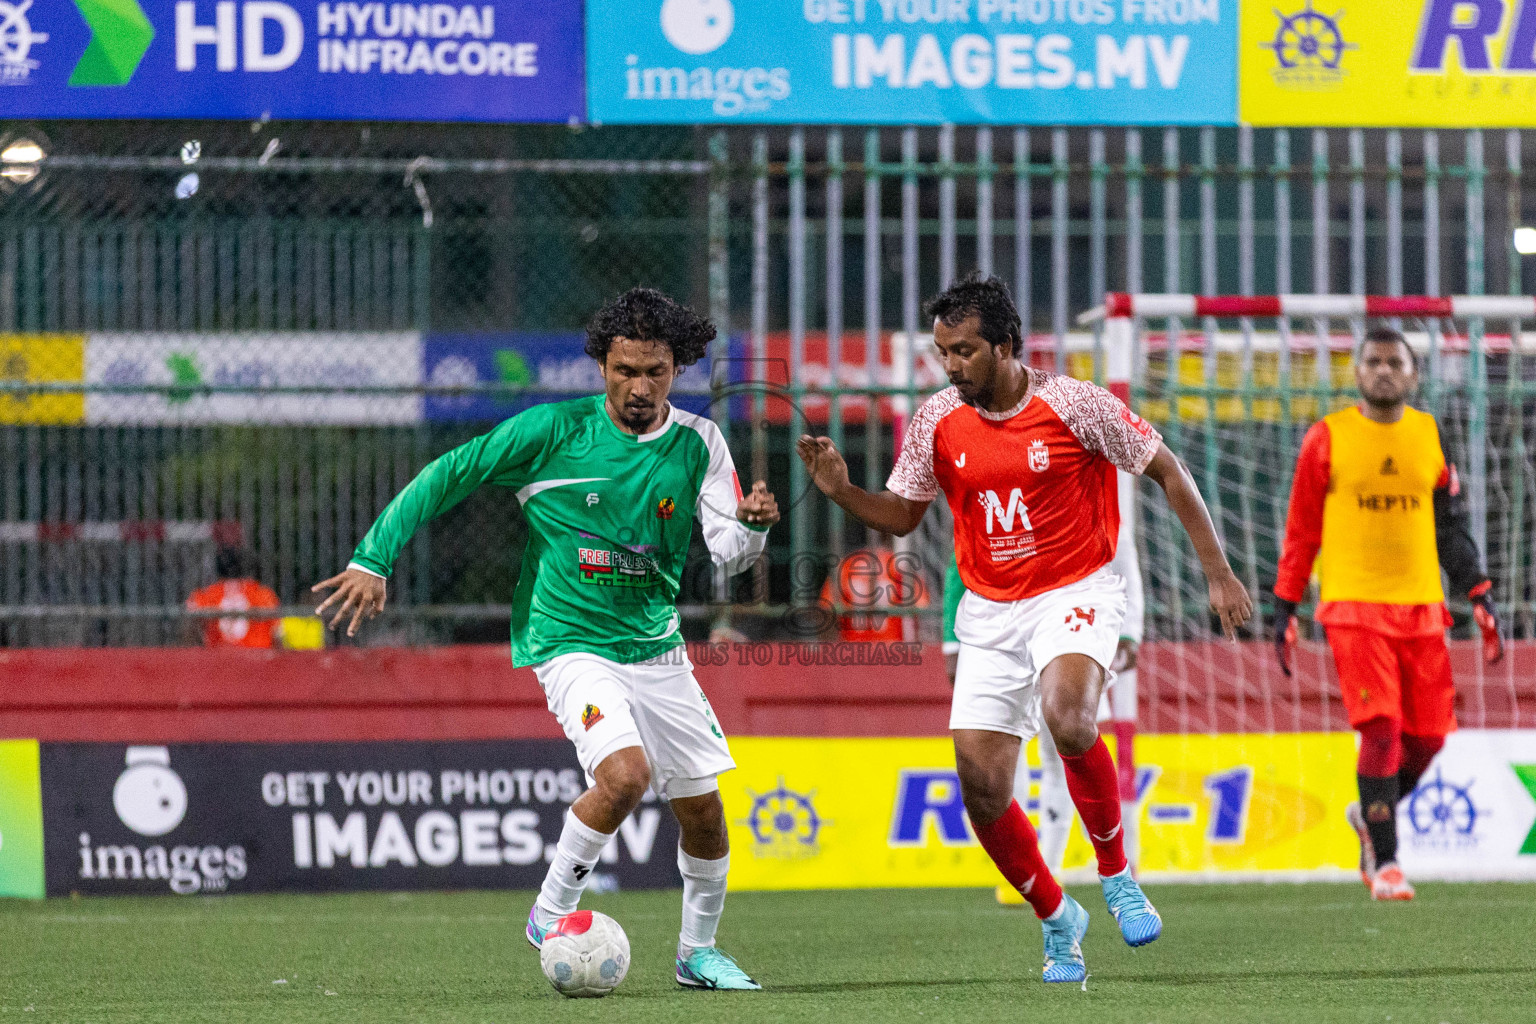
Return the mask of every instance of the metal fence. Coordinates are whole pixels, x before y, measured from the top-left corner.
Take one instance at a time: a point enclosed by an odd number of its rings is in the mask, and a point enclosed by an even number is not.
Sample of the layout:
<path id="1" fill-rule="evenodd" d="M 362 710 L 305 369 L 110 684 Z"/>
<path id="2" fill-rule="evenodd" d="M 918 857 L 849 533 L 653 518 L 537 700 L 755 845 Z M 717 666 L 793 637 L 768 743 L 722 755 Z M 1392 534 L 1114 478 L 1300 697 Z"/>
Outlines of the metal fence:
<path id="1" fill-rule="evenodd" d="M 632 284 L 655 284 L 707 311 L 724 328 L 714 359 L 746 362 L 785 388 L 729 424 L 738 463 L 795 501 L 787 525 L 772 535 L 770 567 L 729 596 L 707 587 L 684 596 L 697 630 L 713 621 L 712 598 L 783 607 L 816 599 L 820 576 L 795 570 L 875 541 L 808 490 L 789 444 L 800 414 L 773 415 L 773 403 L 816 412 L 812 420 L 843 444 L 856 475 L 878 487 L 893 458 L 895 430 L 934 378 L 919 345 L 921 299 L 973 266 L 1013 284 L 1038 364 L 1094 374 L 1095 337 L 1074 333 L 1071 317 L 1110 291 L 1472 293 L 1521 290 L 1522 165 L 1533 139 L 1520 132 L 1301 131 L 1233 129 L 570 129 L 467 126 L 58 122 L 4 125 L 1 141 L 34 137 L 47 152 L 32 178 L 0 184 L 0 333 L 170 332 L 245 337 L 252 346 L 323 332 L 574 332 L 603 300 Z M 262 578 L 289 604 L 305 602 L 307 584 L 337 569 L 384 501 L 428 459 L 489 425 L 485 422 L 331 425 L 29 422 L 20 405 L 45 394 L 11 348 L 4 374 L 12 409 L 0 409 L 0 523 L 22 524 L 0 535 L 0 639 L 9 644 L 167 642 L 181 637 L 180 598 L 211 570 L 212 544 L 145 533 L 117 544 L 25 524 L 237 521 Z M 422 532 L 399 567 L 395 616 L 374 638 L 421 642 L 496 636 L 516 571 L 521 519 L 504 496 L 484 493 Z M 1510 554 L 1529 533 L 1530 371 L 1474 359 L 1470 377 L 1432 380 L 1431 397 L 1468 451 L 1489 440 L 1471 474 L 1496 483 L 1478 513 L 1505 577 L 1529 571 L 1530 557 Z M 1236 436 L 1195 426 L 1172 434 L 1187 460 L 1269 495 L 1264 510 L 1224 504 L 1224 529 L 1251 582 L 1266 587 L 1272 560 L 1242 534 L 1283 502 L 1294 437 L 1276 438 L 1274 479 L 1249 480 Z M 421 378 L 361 398 L 562 391 L 524 378 L 470 386 Z M 1208 629 L 1196 601 L 1166 607 L 1154 628 L 1177 636 Z M 83 396 L 166 392 L 166 385 L 92 381 L 60 389 Z M 940 509 L 911 546 L 935 566 L 948 548 Z M 267 382 L 183 383 L 198 394 L 276 392 Z M 1175 543 L 1147 529 L 1148 565 L 1180 565 Z M 1529 617 L 1530 582 L 1506 578 L 1499 596 Z M 1228 389 L 1251 401 L 1282 389 L 1247 375 Z M 885 398 L 890 418 L 864 422 L 866 397 Z M 779 619 L 738 615 L 740 629 L 766 631 Z M 1468 400 L 1494 419 L 1455 418 Z"/>

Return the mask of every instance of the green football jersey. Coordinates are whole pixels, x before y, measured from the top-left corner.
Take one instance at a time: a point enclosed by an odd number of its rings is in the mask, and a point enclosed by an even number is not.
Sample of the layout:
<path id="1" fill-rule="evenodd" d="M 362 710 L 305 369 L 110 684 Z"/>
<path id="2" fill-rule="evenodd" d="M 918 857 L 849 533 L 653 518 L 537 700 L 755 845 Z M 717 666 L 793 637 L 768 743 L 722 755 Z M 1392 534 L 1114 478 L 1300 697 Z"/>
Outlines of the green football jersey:
<path id="1" fill-rule="evenodd" d="M 626 434 L 614 424 L 600 395 L 532 407 L 430 463 L 385 509 L 354 552 L 351 565 L 385 577 L 416 528 L 456 505 L 482 484 L 513 490 L 529 527 L 511 612 L 512 655 L 516 666 L 535 665 L 563 653 L 588 652 L 625 664 L 648 660 L 682 643 L 676 602 L 695 517 L 700 521 L 713 562 L 732 574 L 748 566 L 764 549 L 766 529 L 753 529 L 735 517 L 741 490 L 723 434 L 712 420 L 671 408 L 662 426 L 647 435 Z"/>

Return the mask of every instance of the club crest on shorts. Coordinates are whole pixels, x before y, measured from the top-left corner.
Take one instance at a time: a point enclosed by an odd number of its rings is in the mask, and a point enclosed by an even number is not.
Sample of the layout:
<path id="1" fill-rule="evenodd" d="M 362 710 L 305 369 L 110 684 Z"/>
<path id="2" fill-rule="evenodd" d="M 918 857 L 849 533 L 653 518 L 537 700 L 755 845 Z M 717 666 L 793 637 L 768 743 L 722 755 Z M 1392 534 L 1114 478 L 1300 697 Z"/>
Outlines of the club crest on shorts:
<path id="1" fill-rule="evenodd" d="M 1042 440 L 1036 439 L 1028 447 L 1028 462 L 1030 469 L 1036 472 L 1043 472 L 1049 467 L 1050 461 L 1049 448 Z"/>
<path id="2" fill-rule="evenodd" d="M 669 496 L 660 500 L 657 507 L 656 514 L 657 518 L 663 520 L 671 520 L 675 510 L 675 504 L 674 499 Z"/>
<path id="3" fill-rule="evenodd" d="M 586 704 L 581 717 L 581 720 L 585 730 L 589 731 L 594 725 L 603 720 L 604 716 L 599 708 L 592 704 Z"/>

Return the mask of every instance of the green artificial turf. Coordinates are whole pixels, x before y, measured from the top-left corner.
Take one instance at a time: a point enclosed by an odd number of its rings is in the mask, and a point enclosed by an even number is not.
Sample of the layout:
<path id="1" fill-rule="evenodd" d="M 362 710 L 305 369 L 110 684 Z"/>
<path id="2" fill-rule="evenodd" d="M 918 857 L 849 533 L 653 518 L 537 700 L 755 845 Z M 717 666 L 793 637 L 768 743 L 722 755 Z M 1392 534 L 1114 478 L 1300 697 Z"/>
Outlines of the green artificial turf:
<path id="1" fill-rule="evenodd" d="M 617 917 L 632 939 L 633 966 L 622 988 L 605 1000 L 564 1000 L 550 989 L 521 933 L 532 893 L 295 895 L 0 901 L 0 1019 L 17 1022 L 217 1021 L 638 1022 L 862 1021 L 1220 1022 L 1393 1022 L 1536 1022 L 1536 885 L 1423 884 L 1412 904 L 1373 905 L 1359 885 L 1152 886 L 1166 925 L 1163 938 L 1139 951 L 1124 946 L 1096 890 L 1073 890 L 1093 916 L 1084 946 L 1090 972 L 1087 987 L 1042 984 L 1040 928 L 1028 912 L 997 907 L 989 890 L 941 890 L 734 894 L 729 898 L 720 943 L 768 988 L 763 994 L 680 991 L 671 977 L 680 896 L 676 891 L 590 895 L 583 905 Z"/>

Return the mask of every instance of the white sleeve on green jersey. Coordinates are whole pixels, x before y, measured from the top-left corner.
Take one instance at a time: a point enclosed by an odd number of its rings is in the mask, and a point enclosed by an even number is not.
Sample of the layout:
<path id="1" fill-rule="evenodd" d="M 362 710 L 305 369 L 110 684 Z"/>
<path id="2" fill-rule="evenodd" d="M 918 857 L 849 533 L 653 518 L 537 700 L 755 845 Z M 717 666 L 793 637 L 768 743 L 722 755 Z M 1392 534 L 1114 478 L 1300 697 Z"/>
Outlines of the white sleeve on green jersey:
<path id="1" fill-rule="evenodd" d="M 754 528 L 738 519 L 735 512 L 743 495 L 732 457 L 719 428 L 712 420 L 682 411 L 674 406 L 674 415 L 679 425 L 695 430 L 705 441 L 709 454 L 709 464 L 697 498 L 695 514 L 701 526 L 713 563 L 722 567 L 728 576 L 741 572 L 753 564 L 766 548 L 767 528 Z"/>

